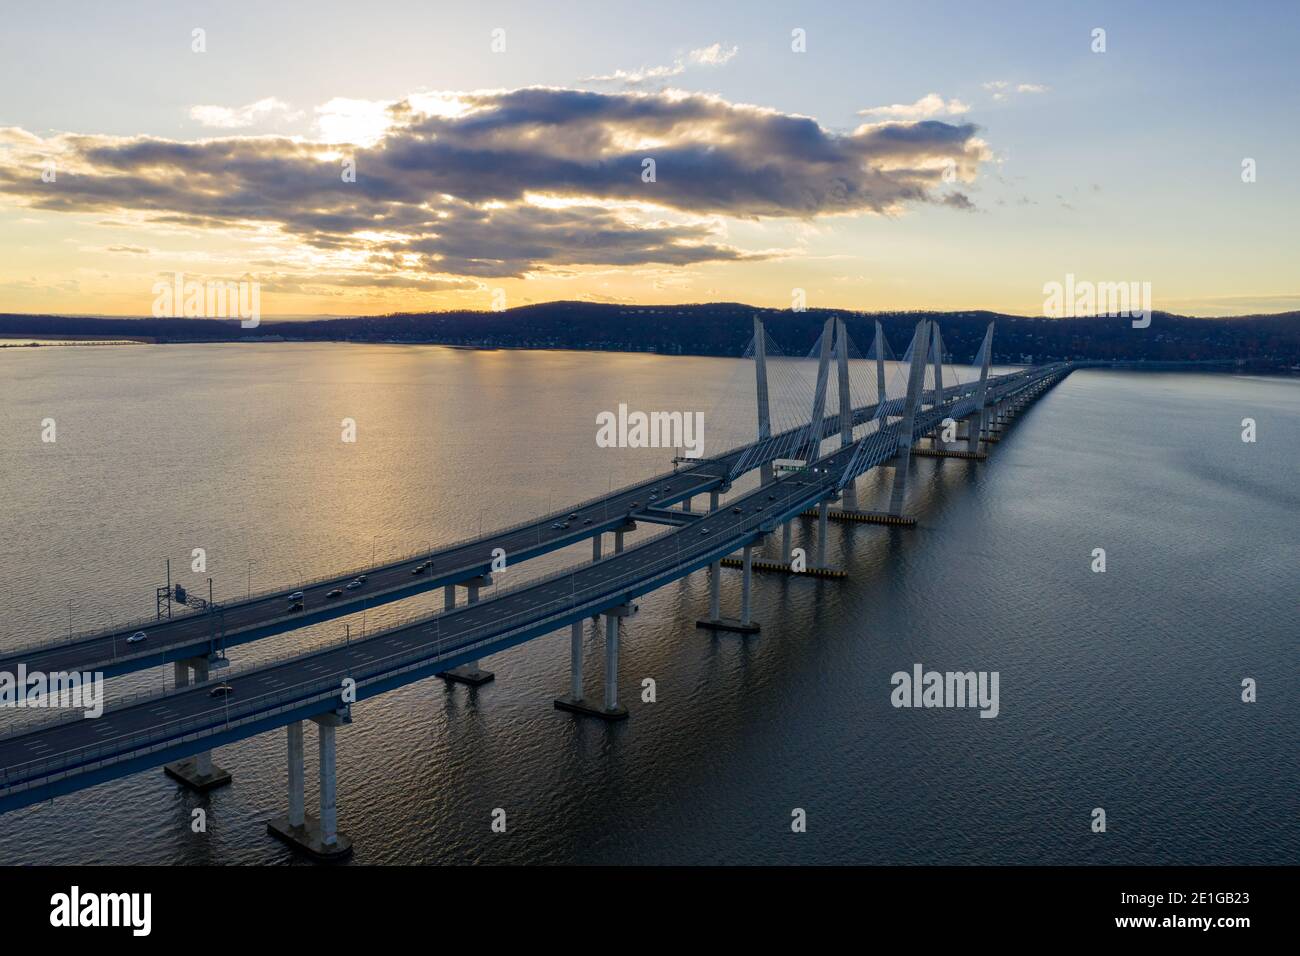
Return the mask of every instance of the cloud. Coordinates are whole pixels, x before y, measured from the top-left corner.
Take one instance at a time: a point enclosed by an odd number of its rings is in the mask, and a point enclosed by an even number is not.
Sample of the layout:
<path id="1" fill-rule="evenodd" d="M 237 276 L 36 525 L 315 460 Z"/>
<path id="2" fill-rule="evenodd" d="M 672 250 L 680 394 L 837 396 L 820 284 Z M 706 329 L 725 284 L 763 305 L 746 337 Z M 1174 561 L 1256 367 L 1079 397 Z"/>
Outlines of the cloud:
<path id="1" fill-rule="evenodd" d="M 1007 99 L 1011 92 L 1022 94 L 1039 94 L 1048 92 L 1051 88 L 1043 84 L 1031 83 L 1019 83 L 1014 85 L 1004 79 L 982 83 L 983 88 L 992 92 L 994 100 L 1001 101 Z"/>
<path id="2" fill-rule="evenodd" d="M 912 204 L 961 202 L 937 193 L 949 168 L 965 183 L 990 156 L 974 125 L 933 120 L 869 122 L 848 133 L 829 131 L 811 118 L 679 91 L 601 93 L 568 89 L 528 88 L 509 91 L 421 94 L 371 110 L 349 111 L 333 100 L 330 113 L 388 123 L 372 144 L 352 145 L 273 136 L 213 138 L 184 142 L 156 138 L 66 134 L 43 139 L 21 130 L 0 129 L 0 197 L 14 204 L 54 212 L 107 214 L 185 227 L 239 229 L 265 242 L 282 237 L 330 256 L 401 256 L 401 268 L 441 277 L 499 277 L 585 266 L 673 266 L 770 257 L 771 252 L 739 249 L 727 240 L 726 220 L 810 220 L 820 216 L 899 213 Z M 60 157 L 58 183 L 42 183 L 39 159 Z M 356 182 L 343 181 L 343 161 L 355 162 Z M 655 182 L 643 180 L 646 158 L 655 160 Z"/>
<path id="3" fill-rule="evenodd" d="M 627 88 L 637 88 L 654 81 L 663 81 L 685 73 L 689 65 L 713 67 L 724 66 L 738 54 L 739 46 L 724 47 L 720 41 L 708 46 L 692 50 L 683 58 L 678 56 L 670 66 L 643 67 L 635 70 L 616 70 L 612 73 L 585 77 L 579 82 L 588 83 L 618 83 Z"/>
<path id="4" fill-rule="evenodd" d="M 724 48 L 720 42 L 715 42 L 709 46 L 691 51 L 688 56 L 689 60 L 693 63 L 710 66 L 723 66 L 736 56 L 739 51 L 738 45 Z"/>
<path id="5" fill-rule="evenodd" d="M 211 105 L 197 105 L 190 108 L 190 117 L 205 126 L 226 129 L 245 128 L 256 124 L 277 113 L 284 113 L 290 120 L 301 114 L 288 114 L 288 104 L 274 97 L 268 97 L 243 106 L 234 108 Z"/>
<path id="6" fill-rule="evenodd" d="M 958 115 L 968 112 L 971 107 L 959 100 L 953 99 L 946 102 L 939 93 L 930 93 L 911 104 L 895 104 L 888 106 L 873 107 L 859 111 L 859 115 L 888 117 L 903 119 L 923 119 L 945 114 Z"/>

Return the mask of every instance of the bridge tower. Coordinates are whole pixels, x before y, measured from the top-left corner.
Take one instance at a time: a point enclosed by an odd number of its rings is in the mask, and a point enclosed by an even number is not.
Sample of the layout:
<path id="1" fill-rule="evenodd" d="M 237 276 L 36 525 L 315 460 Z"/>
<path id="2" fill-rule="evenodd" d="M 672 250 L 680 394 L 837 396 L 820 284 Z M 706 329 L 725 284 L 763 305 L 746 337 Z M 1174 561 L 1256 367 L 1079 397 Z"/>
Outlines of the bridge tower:
<path id="1" fill-rule="evenodd" d="M 771 437 L 771 428 L 765 342 L 765 331 L 762 321 L 758 316 L 754 316 L 754 354 L 756 381 L 756 392 L 758 427 L 757 439 L 761 443 L 768 441 Z M 760 483 L 767 486 L 773 479 L 773 469 L 770 461 L 764 461 L 760 466 Z"/>
<path id="2" fill-rule="evenodd" d="M 837 318 L 836 323 L 836 349 L 838 380 L 839 408 L 841 447 L 847 447 L 853 443 L 853 409 L 850 386 L 848 359 L 848 339 L 846 325 L 842 318 Z M 856 489 L 851 481 L 843 490 L 843 508 L 850 510 L 857 510 Z"/>
<path id="3" fill-rule="evenodd" d="M 943 381 L 943 345 L 940 331 L 937 321 L 932 325 L 933 333 L 931 344 L 931 357 L 933 370 L 934 390 L 932 397 L 931 407 L 936 407 L 942 405 L 944 388 Z"/>
<path id="4" fill-rule="evenodd" d="M 902 510 L 905 499 L 906 485 L 916 412 L 921 399 L 927 352 L 927 344 L 930 340 L 929 320 L 922 319 L 917 325 L 911 345 L 911 362 L 909 368 L 908 387 L 901 421 L 898 449 L 893 460 L 894 471 L 889 510 L 891 516 L 902 517 Z"/>
<path id="5" fill-rule="evenodd" d="M 994 323 L 990 322 L 976 359 L 981 365 L 980 378 L 975 397 L 975 412 L 967 420 L 967 450 L 971 453 L 978 453 L 980 440 L 986 428 L 987 413 L 985 407 Z"/>
<path id="6" fill-rule="evenodd" d="M 873 345 L 873 349 L 875 356 L 877 376 L 877 405 L 885 405 L 887 398 L 886 392 L 885 353 L 885 340 L 880 320 L 875 320 L 875 339 Z"/>

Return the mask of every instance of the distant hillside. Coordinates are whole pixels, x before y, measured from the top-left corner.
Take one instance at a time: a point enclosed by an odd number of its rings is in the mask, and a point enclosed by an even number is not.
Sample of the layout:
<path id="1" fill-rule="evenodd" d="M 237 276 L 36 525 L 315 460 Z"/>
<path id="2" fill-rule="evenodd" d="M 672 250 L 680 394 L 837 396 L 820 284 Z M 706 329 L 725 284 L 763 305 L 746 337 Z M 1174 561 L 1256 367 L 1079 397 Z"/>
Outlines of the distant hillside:
<path id="1" fill-rule="evenodd" d="M 874 320 L 880 319 L 893 350 L 902 353 L 916 321 L 923 315 L 939 321 L 953 360 L 971 360 L 988 322 L 995 321 L 994 360 L 1012 362 L 1077 358 L 1157 361 L 1240 360 L 1255 366 L 1288 367 L 1300 364 L 1300 312 L 1210 319 L 1155 313 L 1148 329 L 1134 329 L 1128 317 L 1055 319 L 1006 315 L 984 311 L 867 313 L 813 308 L 801 313 L 729 303 L 653 307 L 574 302 L 554 302 L 494 312 L 460 311 L 298 321 L 263 321 L 258 328 L 245 330 L 228 320 L 96 318 L 0 314 L 0 335 L 129 337 L 171 342 L 274 340 L 430 343 L 484 347 L 634 351 L 704 355 L 738 355 L 752 336 L 752 317 L 763 317 L 770 337 L 785 354 L 805 354 L 812 346 L 827 316 L 844 316 L 852 338 L 864 352 L 871 346 Z"/>

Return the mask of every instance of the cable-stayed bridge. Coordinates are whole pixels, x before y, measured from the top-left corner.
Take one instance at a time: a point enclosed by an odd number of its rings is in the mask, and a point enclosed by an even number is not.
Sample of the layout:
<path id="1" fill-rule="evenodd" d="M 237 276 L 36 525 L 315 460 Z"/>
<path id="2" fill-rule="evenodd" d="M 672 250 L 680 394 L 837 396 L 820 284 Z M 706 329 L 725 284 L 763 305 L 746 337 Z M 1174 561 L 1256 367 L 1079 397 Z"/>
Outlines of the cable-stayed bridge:
<path id="1" fill-rule="evenodd" d="M 636 599 L 702 568 L 710 568 L 710 609 L 700 626 L 744 634 L 758 629 L 750 614 L 754 549 L 779 530 L 784 534 L 783 560 L 769 565 L 794 572 L 789 556 L 790 523 L 812 509 L 818 517 L 818 554 L 810 570 L 824 571 L 828 519 L 904 524 L 908 462 L 913 453 L 972 458 L 1019 412 L 1073 369 L 1064 363 L 990 376 L 991 325 L 968 377 L 944 363 L 943 341 L 934 323 L 922 319 L 902 360 L 906 375 L 901 394 L 890 399 L 885 383 L 888 348 L 878 327 L 869 362 L 860 361 L 840 322 L 828 321 L 816 348 L 817 374 L 804 411 L 770 403 L 766 333 L 757 322 L 752 349 L 758 426 L 754 443 L 542 519 L 438 552 L 432 573 L 410 574 L 429 554 L 369 571 L 367 601 L 394 600 L 436 587 L 468 589 L 470 601 L 457 608 L 451 595 L 443 612 L 338 645 L 207 679 L 218 640 L 228 646 L 359 609 L 354 598 L 313 614 L 283 612 L 287 590 L 223 608 L 223 631 L 215 633 L 211 610 L 151 626 L 149 651 L 136 655 L 104 652 L 121 634 L 102 634 L 5 655 L 0 670 L 62 662 L 63 669 L 124 671 L 171 661 L 177 670 L 174 689 L 116 703 L 95 720 L 64 719 L 0 735 L 0 810 L 13 809 L 158 765 L 199 790 L 230 781 L 230 774 L 211 764 L 213 748 L 282 726 L 288 727 L 288 813 L 269 823 L 272 832 L 322 858 L 347 852 L 351 841 L 337 830 L 335 733 L 351 719 L 350 704 L 435 674 L 476 684 L 491 677 L 477 666 L 479 659 L 566 627 L 570 629 L 571 687 L 555 706 L 608 720 L 627 716 L 616 695 L 621 621 L 637 613 Z M 593 561 L 478 598 L 490 571 L 490 549 L 513 543 L 512 563 L 589 537 L 593 539 Z M 584 686 L 581 633 L 587 617 L 605 618 L 605 676 L 602 697 L 592 699 Z M 303 721 L 310 719 L 320 726 L 320 814 L 308 817 L 303 804 Z M 888 505 L 880 511 L 859 511 L 854 481 L 865 472 L 889 461 L 895 467 Z M 720 614 L 722 561 L 740 551 L 741 601 L 736 618 Z M 628 548 L 621 539 L 639 520 L 663 524 L 666 532 Z M 733 488 L 733 480 L 758 470 L 758 485 L 747 491 Z M 300 588 L 309 600 L 344 578 Z M 617 536 L 613 554 L 602 554 L 600 541 L 609 530 Z M 708 510 L 692 510 L 690 500 L 708 494 Z M 826 414 L 833 379 L 837 411 Z"/>

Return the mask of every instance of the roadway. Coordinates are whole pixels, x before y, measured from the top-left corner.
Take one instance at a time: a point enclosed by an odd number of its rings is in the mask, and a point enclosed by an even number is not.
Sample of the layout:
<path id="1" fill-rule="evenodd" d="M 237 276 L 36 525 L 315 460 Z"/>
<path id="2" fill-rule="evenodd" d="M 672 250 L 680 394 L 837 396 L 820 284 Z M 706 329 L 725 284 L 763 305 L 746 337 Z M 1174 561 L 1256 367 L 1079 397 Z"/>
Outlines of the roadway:
<path id="1" fill-rule="evenodd" d="M 488 573 L 494 549 L 502 548 L 511 566 L 620 527 L 635 519 L 638 509 L 666 507 L 727 485 L 729 472 L 757 443 L 752 443 L 676 471 L 664 473 L 606 495 L 479 538 L 327 578 L 281 587 L 246 599 L 222 603 L 218 623 L 205 611 L 191 611 L 172 618 L 136 622 L 126 627 L 16 648 L 0 654 L 0 671 L 16 672 L 21 663 L 30 672 L 99 672 L 111 677 L 209 653 L 213 645 L 229 648 L 396 601 Z M 786 440 L 803 429 L 790 429 L 769 442 L 765 454 L 753 455 L 743 463 L 748 472 L 786 452 Z M 876 415 L 876 403 L 854 410 L 855 423 L 862 424 Z M 823 438 L 839 432 L 839 413 L 824 417 Z M 302 611 L 290 612 L 288 596 L 300 589 L 304 594 Z M 945 387 L 944 396 L 968 394 L 975 387 L 970 383 Z M 147 638 L 138 644 L 126 644 L 126 638 L 141 629 Z M 346 585 L 363 573 L 367 579 L 360 589 L 347 590 Z M 428 559 L 433 567 L 422 574 L 412 574 L 415 567 Z M 887 401 L 889 412 L 898 413 L 902 397 Z M 341 598 L 326 597 L 335 588 L 345 589 Z"/>
<path id="2" fill-rule="evenodd" d="M 9 809 L 258 733 L 336 706 L 345 677 L 357 681 L 357 701 L 526 641 L 650 592 L 749 544 L 833 493 L 856 449 L 851 444 L 819 459 L 808 470 L 782 477 L 731 500 L 707 517 L 595 562 L 519 586 L 487 599 L 360 639 L 222 677 L 234 689 L 227 697 L 210 696 L 215 681 L 152 695 L 109 708 L 96 720 L 72 719 L 0 737 L 0 810 Z M 1009 394 L 1052 384 L 1069 370 L 1063 365 L 990 379 L 989 404 Z M 928 432 L 969 397 L 961 397 L 918 413 L 910 441 Z M 887 460 L 901 444 L 900 422 L 885 426 L 889 435 L 861 470 Z"/>

